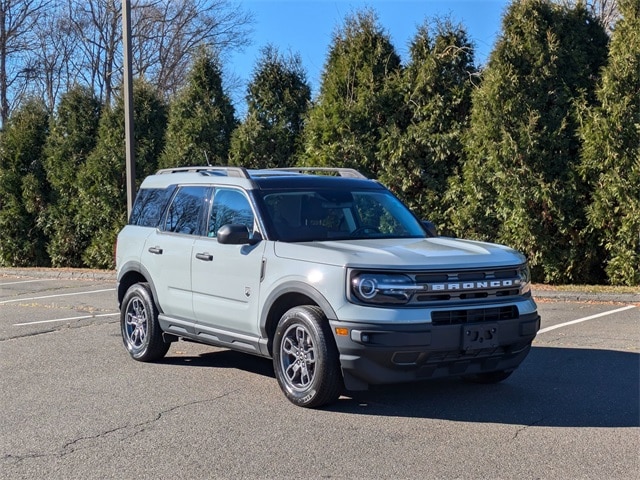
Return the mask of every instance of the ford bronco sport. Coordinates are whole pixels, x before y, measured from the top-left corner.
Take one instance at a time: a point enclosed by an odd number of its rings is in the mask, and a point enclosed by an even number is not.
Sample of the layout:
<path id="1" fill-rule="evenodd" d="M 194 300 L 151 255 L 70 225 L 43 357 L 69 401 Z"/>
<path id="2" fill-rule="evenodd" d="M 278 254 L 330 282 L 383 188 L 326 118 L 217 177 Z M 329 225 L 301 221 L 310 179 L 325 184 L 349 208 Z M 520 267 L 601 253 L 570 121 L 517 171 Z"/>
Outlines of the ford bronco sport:
<path id="1" fill-rule="evenodd" d="M 370 385 L 413 381 L 448 376 L 461 376 L 476 382 L 493 383 L 507 378 L 525 358 L 541 323 L 530 289 L 530 276 L 524 256 L 505 246 L 437 236 L 428 222 L 421 222 L 384 186 L 350 169 L 284 169 L 252 170 L 236 167 L 189 167 L 161 170 L 143 180 L 128 223 L 118 235 L 116 256 L 121 328 L 124 345 L 134 359 L 147 362 L 162 359 L 173 341 L 189 340 L 272 358 L 277 381 L 287 398 L 296 405 L 314 408 L 336 400 L 343 390 L 364 390 Z"/>

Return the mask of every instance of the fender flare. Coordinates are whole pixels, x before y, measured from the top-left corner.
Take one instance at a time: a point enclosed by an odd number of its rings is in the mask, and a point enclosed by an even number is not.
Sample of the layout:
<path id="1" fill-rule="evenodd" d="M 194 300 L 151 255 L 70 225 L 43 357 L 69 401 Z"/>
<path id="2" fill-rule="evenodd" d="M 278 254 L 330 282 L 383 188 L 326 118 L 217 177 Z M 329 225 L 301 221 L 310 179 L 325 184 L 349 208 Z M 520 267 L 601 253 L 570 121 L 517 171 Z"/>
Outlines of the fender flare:
<path id="1" fill-rule="evenodd" d="M 274 305 L 281 296 L 291 293 L 296 293 L 304 295 L 312 299 L 322 310 L 328 320 L 337 320 L 337 316 L 332 306 L 322 293 L 304 281 L 286 281 L 271 291 L 262 305 L 262 310 L 260 314 L 260 328 L 262 337 L 267 339 L 268 335 L 266 328 L 269 313 Z"/>
<path id="2" fill-rule="evenodd" d="M 118 273 L 116 287 L 118 301 L 119 307 L 122 299 L 126 293 L 126 291 L 121 292 L 120 287 L 122 279 L 129 273 L 134 272 L 143 276 L 148 284 L 152 294 L 154 302 L 159 312 L 160 313 L 164 313 L 158 300 L 157 290 L 150 274 L 146 268 L 139 262 L 135 261 L 128 261 L 120 269 Z"/>

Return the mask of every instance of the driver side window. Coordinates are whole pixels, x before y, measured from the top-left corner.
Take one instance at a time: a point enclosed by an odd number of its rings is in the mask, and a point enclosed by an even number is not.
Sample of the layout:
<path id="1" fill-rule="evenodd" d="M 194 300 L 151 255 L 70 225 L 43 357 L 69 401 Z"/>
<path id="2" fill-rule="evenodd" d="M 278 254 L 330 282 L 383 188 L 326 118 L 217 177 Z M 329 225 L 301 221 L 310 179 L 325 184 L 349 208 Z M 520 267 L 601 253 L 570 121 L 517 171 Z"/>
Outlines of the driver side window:
<path id="1" fill-rule="evenodd" d="M 216 188 L 214 195 L 208 225 L 207 235 L 210 237 L 216 237 L 218 230 L 223 226 L 229 224 L 236 224 L 245 225 L 252 233 L 254 228 L 254 217 L 249 200 L 241 191 L 233 189 L 223 188 Z"/>

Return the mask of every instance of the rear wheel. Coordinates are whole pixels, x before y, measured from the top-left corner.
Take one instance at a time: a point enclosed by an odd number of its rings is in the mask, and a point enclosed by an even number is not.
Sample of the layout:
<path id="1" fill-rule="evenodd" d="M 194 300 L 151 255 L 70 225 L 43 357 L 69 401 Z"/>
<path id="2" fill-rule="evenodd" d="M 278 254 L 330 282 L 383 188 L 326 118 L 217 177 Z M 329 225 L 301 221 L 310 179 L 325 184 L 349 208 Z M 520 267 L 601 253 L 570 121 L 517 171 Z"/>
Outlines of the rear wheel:
<path id="1" fill-rule="evenodd" d="M 171 345 L 164 342 L 158 320 L 158 312 L 147 283 L 139 283 L 133 285 L 128 289 L 122 302 L 120 319 L 123 342 L 127 350 L 134 359 L 144 362 L 150 362 L 163 358 Z"/>
<path id="2" fill-rule="evenodd" d="M 298 306 L 287 311 L 280 320 L 274 338 L 273 364 L 278 383 L 287 398 L 296 405 L 310 408 L 322 406 L 337 400 L 343 388 L 343 383 L 337 349 L 326 318 L 319 307 L 313 306 Z"/>

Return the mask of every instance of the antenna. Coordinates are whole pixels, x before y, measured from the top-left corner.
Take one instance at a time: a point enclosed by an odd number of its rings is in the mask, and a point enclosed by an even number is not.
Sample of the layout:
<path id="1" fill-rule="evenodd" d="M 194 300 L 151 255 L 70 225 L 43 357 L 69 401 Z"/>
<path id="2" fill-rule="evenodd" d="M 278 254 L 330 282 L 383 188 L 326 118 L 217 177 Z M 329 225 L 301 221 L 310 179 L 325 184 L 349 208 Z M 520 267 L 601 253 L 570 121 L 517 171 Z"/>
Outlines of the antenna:
<path id="1" fill-rule="evenodd" d="M 213 166 L 210 163 L 206 150 L 203 150 L 204 155 L 206 162 L 207 166 Z"/>

